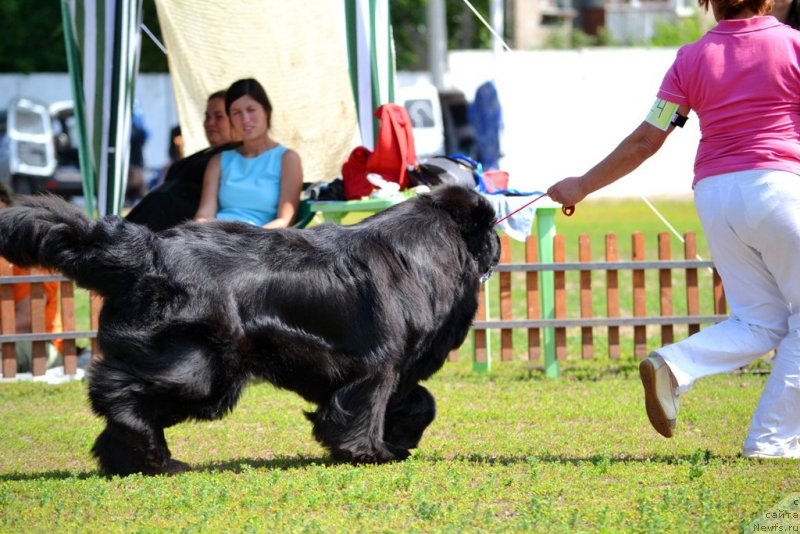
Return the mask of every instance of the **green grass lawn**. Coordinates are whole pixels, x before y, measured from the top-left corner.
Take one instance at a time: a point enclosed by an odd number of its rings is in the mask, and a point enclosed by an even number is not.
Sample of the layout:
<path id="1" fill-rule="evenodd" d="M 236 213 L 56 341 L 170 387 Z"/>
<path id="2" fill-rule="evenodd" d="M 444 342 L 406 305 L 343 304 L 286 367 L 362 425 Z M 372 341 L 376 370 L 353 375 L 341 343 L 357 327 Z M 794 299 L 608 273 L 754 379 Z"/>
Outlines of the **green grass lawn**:
<path id="1" fill-rule="evenodd" d="M 670 233 L 672 253 L 674 257 L 683 257 L 683 245 L 656 213 L 639 198 L 627 198 L 625 199 L 609 199 L 587 200 L 577 205 L 575 212 L 570 218 L 558 213 L 556 217 L 556 227 L 557 233 L 564 235 L 568 253 L 567 261 L 577 261 L 577 244 L 579 234 L 588 234 L 592 243 L 592 253 L 595 260 L 602 261 L 604 257 L 603 248 L 606 233 L 614 233 L 618 236 L 619 260 L 631 260 L 631 235 L 636 231 L 644 234 L 648 259 L 657 259 L 657 233 L 664 232 Z M 681 236 L 688 232 L 693 232 L 697 235 L 698 253 L 705 259 L 710 259 L 706 241 L 691 196 L 673 198 L 651 198 L 651 202 L 658 211 L 677 232 Z"/>
<path id="2" fill-rule="evenodd" d="M 753 461 L 739 457 L 740 446 L 765 377 L 756 373 L 705 378 L 683 397 L 677 436 L 667 441 L 650 428 L 643 410 L 641 388 L 632 364 L 627 371 L 585 378 L 533 379 L 517 364 L 507 364 L 490 378 L 475 375 L 466 362 L 450 363 L 426 385 L 437 398 L 439 412 L 412 458 L 399 464 L 355 466 L 333 463 L 310 436 L 310 425 L 300 413 L 310 407 L 298 397 L 263 383 L 250 386 L 234 414 L 221 421 L 183 424 L 167 431 L 173 455 L 196 466 L 196 471 L 173 477 L 103 478 L 96 471 L 88 451 L 102 424 L 88 409 L 83 382 L 56 386 L 28 383 L 0 384 L 0 532 L 520 532 L 544 530 L 587 532 L 708 532 L 739 530 L 800 487 L 798 461 Z"/>

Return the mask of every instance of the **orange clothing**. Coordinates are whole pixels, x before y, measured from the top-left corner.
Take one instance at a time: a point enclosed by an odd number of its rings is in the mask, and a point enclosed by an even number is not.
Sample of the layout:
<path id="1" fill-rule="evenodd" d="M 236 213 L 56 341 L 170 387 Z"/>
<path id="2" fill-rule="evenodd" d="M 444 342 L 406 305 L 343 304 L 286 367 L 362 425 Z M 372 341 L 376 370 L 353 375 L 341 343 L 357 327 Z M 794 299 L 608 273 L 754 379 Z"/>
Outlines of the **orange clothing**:
<path id="1" fill-rule="evenodd" d="M 61 317 L 59 311 L 58 299 L 59 291 L 59 282 L 52 281 L 43 283 L 45 295 L 45 328 L 46 332 L 61 332 L 62 328 Z M 15 303 L 30 297 L 31 291 L 31 287 L 29 283 L 19 283 L 13 285 Z M 14 276 L 22 276 L 32 274 L 50 274 L 46 270 L 24 268 L 13 265 L 12 270 Z M 57 339 L 52 342 L 60 352 L 63 351 L 63 340 Z"/>

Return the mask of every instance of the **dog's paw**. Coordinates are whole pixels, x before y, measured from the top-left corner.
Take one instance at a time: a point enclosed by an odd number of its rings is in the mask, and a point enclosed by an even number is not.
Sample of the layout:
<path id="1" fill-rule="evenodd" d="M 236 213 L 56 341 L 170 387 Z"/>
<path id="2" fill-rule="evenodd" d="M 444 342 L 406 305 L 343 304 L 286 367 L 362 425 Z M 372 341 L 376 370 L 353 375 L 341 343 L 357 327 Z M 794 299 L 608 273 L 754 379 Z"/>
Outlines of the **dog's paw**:
<path id="1" fill-rule="evenodd" d="M 163 474 L 170 476 L 179 474 L 187 472 L 192 470 L 190 465 L 184 462 L 171 458 L 166 462 L 166 465 L 164 467 Z"/>
<path id="2" fill-rule="evenodd" d="M 413 449 L 417 448 L 421 439 L 421 433 L 412 434 L 405 434 L 398 432 L 392 432 L 384 435 L 384 442 L 387 447 L 391 448 L 393 447 L 399 449 Z"/>
<path id="3" fill-rule="evenodd" d="M 335 460 L 357 464 L 378 464 L 406 460 L 410 455 L 410 450 L 386 443 L 382 446 L 366 450 L 354 450 L 338 449 L 332 451 L 332 455 Z"/>
<path id="4" fill-rule="evenodd" d="M 151 476 L 160 475 L 172 476 L 186 472 L 191 471 L 191 466 L 184 462 L 171 458 L 169 458 L 164 461 L 159 463 L 152 463 L 140 471 L 142 474 Z"/>
<path id="5" fill-rule="evenodd" d="M 411 454 L 409 449 L 388 443 L 384 443 L 384 445 L 391 454 L 395 461 L 401 461 L 407 459 Z"/>

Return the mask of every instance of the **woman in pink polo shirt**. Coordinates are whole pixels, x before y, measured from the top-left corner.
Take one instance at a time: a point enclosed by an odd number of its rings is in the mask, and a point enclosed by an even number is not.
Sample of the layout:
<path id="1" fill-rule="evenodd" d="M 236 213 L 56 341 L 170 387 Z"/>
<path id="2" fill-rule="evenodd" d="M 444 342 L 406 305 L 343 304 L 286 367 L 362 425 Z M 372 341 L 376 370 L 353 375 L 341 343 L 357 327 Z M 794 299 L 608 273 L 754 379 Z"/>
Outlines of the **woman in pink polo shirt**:
<path id="1" fill-rule="evenodd" d="M 696 206 L 731 309 L 731 317 L 680 342 L 658 349 L 640 364 L 647 414 L 655 430 L 670 438 L 676 425 L 679 395 L 687 391 L 698 377 L 735 370 L 778 348 L 772 371 L 762 394 L 743 445 L 745 458 L 800 458 L 800 220 L 800 33 L 769 15 L 774 0 L 698 0 L 703 8 L 710 6 L 719 24 L 695 43 L 681 47 L 658 92 L 657 101 L 645 120 L 607 156 L 582 176 L 563 179 L 547 190 L 550 198 L 565 205 L 574 205 L 588 194 L 623 177 L 657 152 L 675 126 L 682 125 L 691 109 L 699 118 L 702 136 L 695 159 L 693 186 Z"/>

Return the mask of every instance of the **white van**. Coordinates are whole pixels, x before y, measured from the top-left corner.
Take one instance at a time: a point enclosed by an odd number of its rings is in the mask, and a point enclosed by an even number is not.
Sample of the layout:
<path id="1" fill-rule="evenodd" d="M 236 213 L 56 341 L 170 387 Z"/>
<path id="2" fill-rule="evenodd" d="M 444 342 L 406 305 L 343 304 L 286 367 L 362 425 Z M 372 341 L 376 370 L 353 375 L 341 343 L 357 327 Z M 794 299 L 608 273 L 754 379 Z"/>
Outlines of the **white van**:
<path id="1" fill-rule="evenodd" d="M 0 132 L 0 180 L 10 186 L 16 194 L 27 194 L 47 191 L 69 198 L 82 195 L 82 180 L 79 168 L 76 123 L 72 102 L 66 101 L 47 104 L 23 97 L 16 97 L 11 100 L 5 113 L 4 126 Z"/>
<path id="2" fill-rule="evenodd" d="M 419 160 L 432 156 L 445 154 L 445 138 L 443 117 L 438 92 L 435 86 L 428 84 L 418 84 L 397 87 L 396 102 L 403 105 L 406 109 L 412 121 L 416 153 Z"/>
<path id="3" fill-rule="evenodd" d="M 420 161 L 432 156 L 463 154 L 471 155 L 474 143 L 474 131 L 468 120 L 468 110 L 469 104 L 463 92 L 457 89 L 439 90 L 428 81 L 414 79 L 398 87 L 396 95 L 396 103 L 404 105 L 412 120 L 417 157 Z"/>

